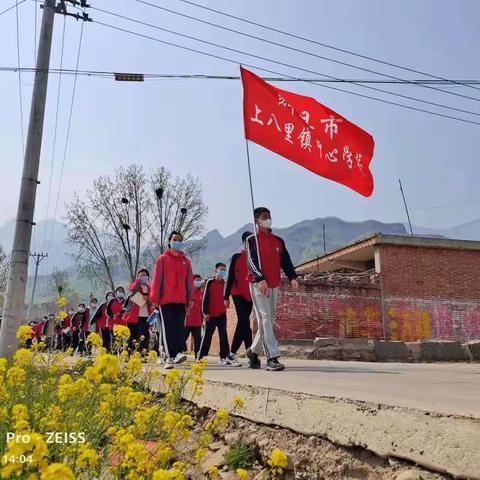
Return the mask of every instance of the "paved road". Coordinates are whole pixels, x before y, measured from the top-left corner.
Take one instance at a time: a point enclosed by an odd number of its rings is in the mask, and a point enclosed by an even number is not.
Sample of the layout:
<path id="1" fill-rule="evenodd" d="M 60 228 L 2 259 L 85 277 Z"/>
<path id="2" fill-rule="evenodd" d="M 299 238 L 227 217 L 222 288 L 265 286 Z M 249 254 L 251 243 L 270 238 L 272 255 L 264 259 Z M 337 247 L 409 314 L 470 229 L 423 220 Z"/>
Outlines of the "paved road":
<path id="1" fill-rule="evenodd" d="M 418 409 L 433 412 L 480 418 L 480 364 L 414 364 L 324 361 L 284 359 L 287 369 L 282 372 L 269 372 L 262 370 L 250 370 L 245 367 L 239 368 L 218 366 L 218 359 L 211 358 L 205 374 L 206 379 L 312 394 L 327 397 L 344 398 Z"/>

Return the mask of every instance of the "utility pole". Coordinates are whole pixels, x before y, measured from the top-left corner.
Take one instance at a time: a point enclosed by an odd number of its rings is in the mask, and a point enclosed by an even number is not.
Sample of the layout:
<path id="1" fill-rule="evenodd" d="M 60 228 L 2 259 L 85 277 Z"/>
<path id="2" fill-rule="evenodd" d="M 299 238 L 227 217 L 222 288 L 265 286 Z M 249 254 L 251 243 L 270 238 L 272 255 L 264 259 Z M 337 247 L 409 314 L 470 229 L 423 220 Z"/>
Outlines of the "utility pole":
<path id="1" fill-rule="evenodd" d="M 57 8 L 54 0 L 44 0 L 43 12 L 31 106 L 29 124 L 15 228 L 14 239 L 11 256 L 2 322 L 0 329 L 0 357 L 10 357 L 16 348 L 16 332 L 19 326 L 26 322 L 25 313 L 25 301 L 26 285 L 28 277 L 28 261 L 30 249 L 37 187 L 39 183 L 38 176 L 43 132 L 49 70 L 54 18 L 56 12 L 86 21 L 91 19 L 85 14 L 69 14 L 66 10 L 65 0 L 60 0 Z M 88 7 L 84 0 L 69 0 L 74 6 Z"/>
<path id="2" fill-rule="evenodd" d="M 402 185 L 400 178 L 399 180 L 400 190 L 401 192 L 405 208 L 409 226 L 410 232 L 412 237 L 414 236 L 411 222 L 408 208 L 405 197 Z"/>
<path id="3" fill-rule="evenodd" d="M 3 316 L 0 332 L 0 357 L 11 356 L 15 348 L 16 340 L 16 332 L 19 326 L 25 322 L 25 296 L 28 273 L 28 260 L 30 248 L 37 186 L 39 184 L 38 175 L 44 120 L 50 58 L 55 10 L 55 0 L 45 0 L 43 12 L 34 85 L 33 89 L 29 125 L 15 228 L 15 232 L 10 264 Z"/>
<path id="4" fill-rule="evenodd" d="M 324 256 L 326 253 L 326 238 L 325 229 L 325 225 L 323 222 L 322 226 L 323 234 L 323 250 Z"/>
<path id="5" fill-rule="evenodd" d="M 31 320 L 31 314 L 35 296 L 36 285 L 37 281 L 39 265 L 43 259 L 48 257 L 48 254 L 44 253 L 30 253 L 29 255 L 34 259 L 35 265 L 35 271 L 33 284 L 30 305 L 29 303 L 29 308 L 27 318 L 27 320 Z"/>

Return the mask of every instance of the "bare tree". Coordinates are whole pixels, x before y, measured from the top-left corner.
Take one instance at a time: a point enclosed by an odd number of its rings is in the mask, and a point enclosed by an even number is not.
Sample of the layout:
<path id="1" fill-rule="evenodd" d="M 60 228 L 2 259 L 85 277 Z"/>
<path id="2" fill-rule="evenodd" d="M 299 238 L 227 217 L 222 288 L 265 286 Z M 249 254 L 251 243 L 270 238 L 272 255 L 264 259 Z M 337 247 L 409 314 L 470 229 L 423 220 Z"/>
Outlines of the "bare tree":
<path id="1" fill-rule="evenodd" d="M 148 182 L 142 167 L 137 165 L 131 165 L 125 169 L 119 168 L 116 172 L 114 177 L 103 176 L 94 181 L 94 188 L 89 194 L 91 204 L 99 217 L 105 232 L 111 240 L 128 271 L 131 281 L 135 278 L 143 253 L 142 246 L 145 236 L 146 229 L 145 225 L 147 213 L 150 208 L 152 195 L 148 191 Z"/>
<path id="2" fill-rule="evenodd" d="M 111 288 L 114 288 L 114 268 L 118 266 L 127 271 L 132 281 L 143 262 L 150 263 L 167 247 L 169 233 L 173 230 L 179 230 L 188 242 L 188 255 L 194 255 L 203 247 L 204 243 L 193 239 L 204 234 L 207 209 L 203 200 L 201 183 L 198 178 L 188 175 L 182 178 L 174 177 L 168 169 L 162 167 L 155 170 L 148 177 L 141 166 L 132 165 L 118 170 L 113 176 L 101 176 L 94 183 L 92 190 L 88 191 L 85 200 L 80 200 L 77 196 L 73 202 L 67 206 L 67 225 L 70 243 L 77 246 L 76 262 L 90 278 L 95 277 Z"/>
<path id="3" fill-rule="evenodd" d="M 152 241 L 147 252 L 154 258 L 165 250 L 168 244 L 168 237 L 171 231 L 176 230 L 180 232 L 188 243 L 188 255 L 196 255 L 206 244 L 198 240 L 194 241 L 190 239 L 203 235 L 205 231 L 205 221 L 208 210 L 203 199 L 202 185 L 199 179 L 189 174 L 182 178 L 173 176 L 168 169 L 162 167 L 154 170 L 150 180 L 151 191 L 155 193 L 154 205 L 151 211 L 152 220 L 149 225 L 149 231 Z"/>
<path id="4" fill-rule="evenodd" d="M 74 199 L 67 207 L 66 217 L 69 243 L 78 247 L 74 255 L 75 261 L 81 272 L 88 278 L 95 279 L 106 286 L 110 289 L 114 290 L 113 267 L 115 263 L 115 257 L 112 253 L 112 243 L 109 237 L 103 230 L 103 225 L 99 222 L 97 213 L 88 200 L 80 200 L 77 194 Z"/>
<path id="5" fill-rule="evenodd" d="M 80 300 L 79 296 L 72 285 L 68 276 L 65 270 L 54 269 L 50 275 L 50 287 L 53 292 L 55 296 L 64 296 L 67 298 L 69 307 L 73 307 L 76 306 Z"/>

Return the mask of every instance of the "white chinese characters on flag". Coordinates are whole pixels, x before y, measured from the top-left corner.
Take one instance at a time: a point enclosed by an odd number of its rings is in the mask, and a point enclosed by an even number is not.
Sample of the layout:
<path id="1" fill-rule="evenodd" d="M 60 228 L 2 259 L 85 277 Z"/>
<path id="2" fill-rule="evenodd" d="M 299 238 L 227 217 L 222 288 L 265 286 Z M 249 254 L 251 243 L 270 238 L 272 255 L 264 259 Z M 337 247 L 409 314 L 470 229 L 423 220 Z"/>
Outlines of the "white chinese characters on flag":
<path id="1" fill-rule="evenodd" d="M 373 178 L 369 168 L 374 148 L 374 141 L 372 136 L 337 113 L 312 98 L 292 93 L 272 86 L 248 70 L 241 68 L 241 73 L 244 90 L 244 121 L 246 138 L 294 162 L 319 175 L 342 184 L 367 197 L 373 193 Z"/>

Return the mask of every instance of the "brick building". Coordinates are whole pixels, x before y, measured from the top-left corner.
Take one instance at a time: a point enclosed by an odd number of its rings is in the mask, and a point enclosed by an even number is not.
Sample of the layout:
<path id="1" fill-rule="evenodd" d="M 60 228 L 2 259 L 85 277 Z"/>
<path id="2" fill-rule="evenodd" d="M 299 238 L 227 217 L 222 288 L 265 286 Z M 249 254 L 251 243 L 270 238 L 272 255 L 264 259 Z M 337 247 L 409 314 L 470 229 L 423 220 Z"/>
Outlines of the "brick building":
<path id="1" fill-rule="evenodd" d="M 423 339 L 439 339 L 464 341 L 480 338 L 480 242 L 377 234 L 363 238 L 323 256 L 297 266 L 297 271 L 303 278 L 301 292 L 292 292 L 287 283 L 282 285 L 277 316 L 279 338 L 284 340 L 303 339 L 312 339 L 318 336 L 348 337 L 363 336 L 382 339 L 412 341 Z"/>

